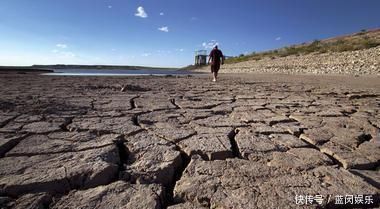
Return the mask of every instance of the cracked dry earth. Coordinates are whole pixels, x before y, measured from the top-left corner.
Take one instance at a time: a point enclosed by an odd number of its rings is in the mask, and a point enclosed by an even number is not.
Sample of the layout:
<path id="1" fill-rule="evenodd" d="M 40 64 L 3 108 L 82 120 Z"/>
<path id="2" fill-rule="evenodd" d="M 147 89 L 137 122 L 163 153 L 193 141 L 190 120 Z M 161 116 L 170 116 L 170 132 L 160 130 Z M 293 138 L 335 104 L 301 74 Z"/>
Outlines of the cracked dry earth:
<path id="1" fill-rule="evenodd" d="M 185 77 L 139 77 L 116 78 L 106 77 L 52 77 L 29 74 L 2 74 L 0 78 L 0 208 L 116 208 L 167 208 L 172 209 L 203 208 L 334 208 L 334 195 L 371 195 L 378 198 L 380 185 L 380 143 L 379 139 L 380 115 L 380 91 L 378 84 L 371 87 L 350 86 L 349 79 L 340 83 L 333 80 L 315 83 L 316 76 L 288 80 L 289 76 L 241 76 L 229 77 L 225 74 L 218 83 L 212 83 L 205 76 Z M 323 204 L 296 206 L 295 195 L 319 195 L 325 197 Z"/>

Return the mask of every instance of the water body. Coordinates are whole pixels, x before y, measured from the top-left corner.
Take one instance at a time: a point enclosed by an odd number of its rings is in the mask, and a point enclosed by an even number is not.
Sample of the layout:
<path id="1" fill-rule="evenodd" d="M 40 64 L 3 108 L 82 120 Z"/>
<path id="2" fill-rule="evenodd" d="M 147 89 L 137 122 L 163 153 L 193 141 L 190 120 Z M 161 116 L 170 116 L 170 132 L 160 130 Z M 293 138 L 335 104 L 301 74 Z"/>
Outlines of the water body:
<path id="1" fill-rule="evenodd" d="M 54 72 L 48 73 L 44 73 L 41 75 L 58 76 L 156 76 L 179 75 L 187 75 L 194 74 L 194 73 L 186 71 L 173 70 L 149 69 L 141 69 L 143 70 L 138 69 L 134 70 L 114 69 L 54 69 Z"/>

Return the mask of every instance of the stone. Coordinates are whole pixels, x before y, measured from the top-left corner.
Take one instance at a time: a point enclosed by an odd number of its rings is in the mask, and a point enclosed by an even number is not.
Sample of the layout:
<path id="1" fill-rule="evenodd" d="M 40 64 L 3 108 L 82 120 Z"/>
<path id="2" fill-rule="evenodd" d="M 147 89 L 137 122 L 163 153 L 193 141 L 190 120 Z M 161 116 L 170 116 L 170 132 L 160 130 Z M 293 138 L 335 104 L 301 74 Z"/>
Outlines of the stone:
<path id="1" fill-rule="evenodd" d="M 145 185 L 141 184 L 132 184 L 121 181 L 117 181 L 108 185 L 100 186 L 84 190 L 73 191 L 60 199 L 53 205 L 52 209 L 77 208 L 86 209 L 99 208 L 97 209 L 120 208 L 130 208 L 153 209 L 161 209 L 162 202 L 164 194 L 163 189 L 161 186 L 154 184 Z"/>

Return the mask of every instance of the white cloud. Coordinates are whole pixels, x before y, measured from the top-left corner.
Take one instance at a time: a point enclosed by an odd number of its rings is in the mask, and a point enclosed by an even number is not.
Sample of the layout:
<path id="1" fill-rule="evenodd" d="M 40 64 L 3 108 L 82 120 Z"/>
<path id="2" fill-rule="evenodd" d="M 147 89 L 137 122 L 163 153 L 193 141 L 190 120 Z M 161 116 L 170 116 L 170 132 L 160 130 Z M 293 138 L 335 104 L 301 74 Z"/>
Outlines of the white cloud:
<path id="1" fill-rule="evenodd" d="M 143 53 L 142 55 L 143 57 L 147 57 L 151 55 L 151 53 Z"/>
<path id="2" fill-rule="evenodd" d="M 68 46 L 67 44 L 60 43 L 56 44 L 56 48 L 50 51 L 57 56 L 63 58 L 72 58 L 77 56 L 72 52 L 70 51 L 67 51 Z"/>
<path id="3" fill-rule="evenodd" d="M 112 7 L 112 5 L 109 5 L 108 8 L 111 9 Z"/>
<path id="4" fill-rule="evenodd" d="M 169 32 L 169 28 L 166 26 L 164 26 L 157 29 L 160 31 L 165 32 Z"/>
<path id="5" fill-rule="evenodd" d="M 280 41 L 282 38 L 283 37 L 279 37 L 275 38 L 276 41 Z"/>
<path id="6" fill-rule="evenodd" d="M 170 50 L 156 50 L 157 54 L 169 54 L 173 52 Z"/>
<path id="7" fill-rule="evenodd" d="M 162 12 L 160 12 L 159 15 L 162 16 L 165 14 Z"/>
<path id="8" fill-rule="evenodd" d="M 202 45 L 205 49 L 211 49 L 215 47 L 216 45 L 220 45 L 219 44 L 216 40 L 212 40 L 209 42 L 203 42 Z"/>
<path id="9" fill-rule="evenodd" d="M 64 49 L 68 47 L 66 44 L 63 44 L 59 43 L 55 45 L 57 46 L 56 47 Z"/>
<path id="10" fill-rule="evenodd" d="M 52 53 L 56 54 L 56 56 L 63 58 L 69 58 L 76 57 L 76 54 L 72 53 L 74 52 L 68 51 L 62 51 L 55 49 L 51 51 Z"/>
<path id="11" fill-rule="evenodd" d="M 135 16 L 143 18 L 147 18 L 148 16 L 148 14 L 147 14 L 142 6 L 139 6 L 137 9 L 137 13 L 135 13 Z"/>
<path id="12" fill-rule="evenodd" d="M 76 55 L 72 52 L 61 52 L 61 55 L 64 57 L 76 57 Z"/>

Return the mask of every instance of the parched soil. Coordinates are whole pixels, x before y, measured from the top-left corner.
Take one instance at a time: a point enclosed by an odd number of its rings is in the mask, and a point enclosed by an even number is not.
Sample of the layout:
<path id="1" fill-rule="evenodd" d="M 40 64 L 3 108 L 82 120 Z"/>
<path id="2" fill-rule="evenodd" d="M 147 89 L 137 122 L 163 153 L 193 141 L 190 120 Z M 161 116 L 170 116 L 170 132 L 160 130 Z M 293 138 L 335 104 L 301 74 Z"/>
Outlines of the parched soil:
<path id="1" fill-rule="evenodd" d="M 168 208 L 173 209 L 188 208 L 351 208 L 368 206 L 379 207 L 380 171 L 380 77 L 300 76 L 261 74 L 238 74 L 222 75 L 216 84 L 206 75 L 175 77 L 59 77 L 30 74 L 0 74 L 0 208 Z M 357 200 L 362 197 L 363 203 L 356 202 L 344 206 L 335 204 L 339 197 L 348 199 L 350 195 Z"/>

